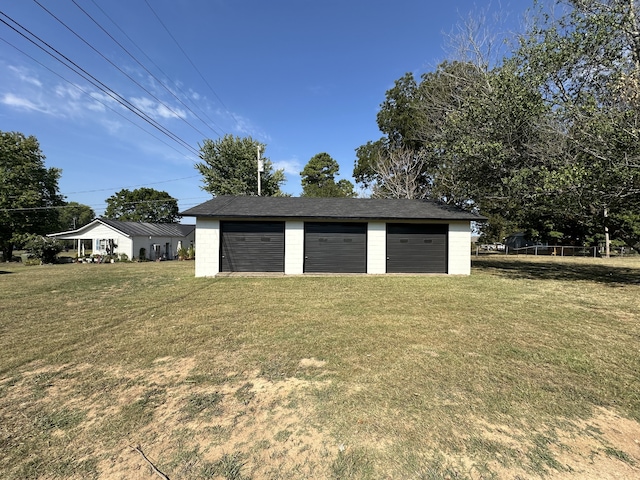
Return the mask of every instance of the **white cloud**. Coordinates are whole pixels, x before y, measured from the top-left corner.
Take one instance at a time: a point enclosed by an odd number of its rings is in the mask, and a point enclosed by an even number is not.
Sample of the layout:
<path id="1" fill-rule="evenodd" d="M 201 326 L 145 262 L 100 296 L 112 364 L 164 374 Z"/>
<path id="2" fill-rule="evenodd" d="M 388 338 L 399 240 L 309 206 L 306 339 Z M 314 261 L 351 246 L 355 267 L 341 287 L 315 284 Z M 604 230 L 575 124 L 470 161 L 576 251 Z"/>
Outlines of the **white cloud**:
<path id="1" fill-rule="evenodd" d="M 79 89 L 69 84 L 67 85 L 57 85 L 54 90 L 57 96 L 63 98 L 68 98 L 74 101 L 78 101 L 83 94 Z"/>
<path id="2" fill-rule="evenodd" d="M 22 82 L 37 86 L 38 87 L 42 87 L 42 82 L 38 79 L 30 75 L 29 74 L 26 69 L 20 67 L 8 66 L 9 70 L 15 73 L 16 75 Z"/>
<path id="3" fill-rule="evenodd" d="M 52 114 L 52 112 L 45 105 L 41 105 L 37 104 L 26 98 L 15 95 L 11 93 L 3 95 L 1 102 L 6 105 L 12 107 L 26 110 L 39 112 L 43 113 Z"/>
<path id="4" fill-rule="evenodd" d="M 152 116 L 168 119 L 173 118 L 186 118 L 186 111 L 176 108 L 170 108 L 163 104 L 154 101 L 145 97 L 139 97 L 137 98 L 132 98 L 131 101 L 137 108 Z"/>
<path id="5" fill-rule="evenodd" d="M 292 159 L 284 160 L 276 160 L 278 161 L 271 160 L 273 164 L 275 170 L 284 169 L 284 171 L 287 176 L 291 175 L 295 176 L 299 176 L 300 172 L 303 168 L 300 162 L 297 158 Z"/>
<path id="6" fill-rule="evenodd" d="M 231 112 L 219 110 L 216 112 L 218 116 L 229 115 L 236 121 L 233 130 L 240 136 L 249 136 L 260 141 L 267 143 L 271 142 L 271 137 L 266 132 L 252 124 L 251 121 L 237 114 L 232 114 Z"/>

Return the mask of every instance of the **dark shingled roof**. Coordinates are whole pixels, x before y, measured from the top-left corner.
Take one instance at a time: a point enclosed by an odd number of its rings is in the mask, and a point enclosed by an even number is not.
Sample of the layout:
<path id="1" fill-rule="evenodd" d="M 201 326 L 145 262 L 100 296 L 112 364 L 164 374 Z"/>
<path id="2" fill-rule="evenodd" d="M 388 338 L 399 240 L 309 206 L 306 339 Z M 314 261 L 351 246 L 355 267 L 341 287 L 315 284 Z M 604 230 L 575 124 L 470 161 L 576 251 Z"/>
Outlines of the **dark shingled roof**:
<path id="1" fill-rule="evenodd" d="M 188 235 L 195 229 L 195 225 L 186 225 L 174 223 L 159 223 L 137 222 L 129 222 L 113 220 L 100 217 L 98 220 L 103 223 L 116 229 L 129 236 L 143 236 L 166 237 L 184 237 Z"/>
<path id="2" fill-rule="evenodd" d="M 309 219 L 368 220 L 454 220 L 485 221 L 486 217 L 449 206 L 441 205 L 425 200 L 392 199 L 349 198 L 272 197 L 241 196 L 220 196 L 182 212 L 181 216 L 228 218 L 271 218 L 290 219 L 294 218 Z"/>

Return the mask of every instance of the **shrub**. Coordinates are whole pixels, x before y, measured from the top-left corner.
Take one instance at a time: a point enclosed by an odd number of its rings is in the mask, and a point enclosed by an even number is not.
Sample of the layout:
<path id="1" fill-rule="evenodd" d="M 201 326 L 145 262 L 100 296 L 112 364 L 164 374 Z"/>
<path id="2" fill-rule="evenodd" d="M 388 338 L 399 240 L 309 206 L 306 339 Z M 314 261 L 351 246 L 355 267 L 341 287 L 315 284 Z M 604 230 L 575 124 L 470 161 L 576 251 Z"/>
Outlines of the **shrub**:
<path id="1" fill-rule="evenodd" d="M 24 245 L 26 250 L 35 256 L 40 261 L 43 263 L 54 263 L 57 254 L 63 250 L 63 246 L 58 240 L 38 235 L 28 235 Z"/>
<path id="2" fill-rule="evenodd" d="M 125 262 L 129 261 L 128 255 L 125 253 L 120 253 L 119 256 L 119 261 L 121 262 Z"/>

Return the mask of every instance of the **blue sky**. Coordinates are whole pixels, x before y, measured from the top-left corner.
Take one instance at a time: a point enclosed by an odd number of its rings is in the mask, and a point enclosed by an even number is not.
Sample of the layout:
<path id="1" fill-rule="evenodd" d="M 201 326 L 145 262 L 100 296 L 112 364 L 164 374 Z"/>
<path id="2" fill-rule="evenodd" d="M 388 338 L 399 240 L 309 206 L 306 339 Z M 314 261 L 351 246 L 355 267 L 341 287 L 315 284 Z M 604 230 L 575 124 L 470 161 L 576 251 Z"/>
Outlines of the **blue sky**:
<path id="1" fill-rule="evenodd" d="M 283 190 L 297 197 L 301 190 L 299 173 L 312 156 L 325 151 L 340 163 L 340 177 L 351 180 L 356 147 L 381 136 L 376 124 L 377 109 L 395 80 L 411 70 L 418 77 L 447 57 L 446 37 L 468 14 L 488 8 L 509 18 L 508 24 L 516 25 L 530 2 L 522 0 L 513 4 L 486 4 L 465 0 L 441 2 L 421 0 L 109 0 L 38 0 L 50 13 L 31 0 L 2 2 L 0 18 L 20 30 L 12 21 L 29 30 L 112 90 L 158 122 L 177 142 L 148 124 L 0 22 L 0 131 L 18 131 L 38 138 L 48 166 L 62 169 L 60 190 L 67 200 L 90 205 L 99 216 L 104 212 L 106 199 L 120 189 L 144 186 L 166 191 L 178 200 L 181 211 L 211 198 L 202 188 L 201 177 L 195 169 L 196 152 L 204 138 L 216 139 L 223 135 L 249 136 L 267 144 L 265 155 L 287 175 Z"/>

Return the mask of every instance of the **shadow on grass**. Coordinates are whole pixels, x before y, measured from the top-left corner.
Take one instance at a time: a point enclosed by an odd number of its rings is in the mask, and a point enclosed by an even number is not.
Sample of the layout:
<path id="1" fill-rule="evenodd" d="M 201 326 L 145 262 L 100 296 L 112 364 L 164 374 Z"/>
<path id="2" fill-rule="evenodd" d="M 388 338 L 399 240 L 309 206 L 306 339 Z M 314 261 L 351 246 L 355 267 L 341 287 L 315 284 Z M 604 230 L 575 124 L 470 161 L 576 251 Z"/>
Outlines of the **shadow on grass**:
<path id="1" fill-rule="evenodd" d="M 640 269 L 619 266 L 547 261 L 529 261 L 518 258 L 507 257 L 502 259 L 481 257 L 473 259 L 472 264 L 473 268 L 482 271 L 503 276 L 509 278 L 523 279 L 591 281 L 614 285 L 640 285 Z"/>
<path id="2" fill-rule="evenodd" d="M 0 275 L 5 274 L 10 274 L 14 272 L 4 271 L 0 270 Z"/>

